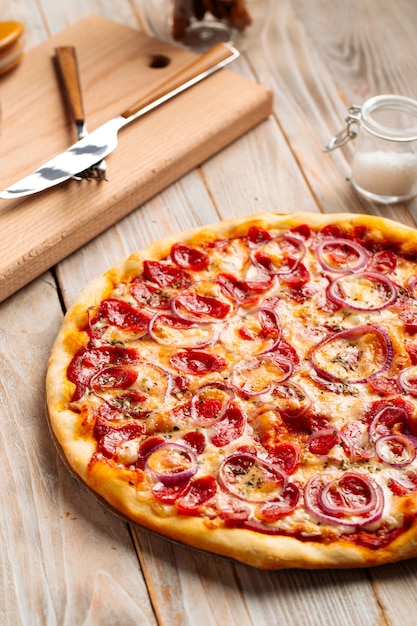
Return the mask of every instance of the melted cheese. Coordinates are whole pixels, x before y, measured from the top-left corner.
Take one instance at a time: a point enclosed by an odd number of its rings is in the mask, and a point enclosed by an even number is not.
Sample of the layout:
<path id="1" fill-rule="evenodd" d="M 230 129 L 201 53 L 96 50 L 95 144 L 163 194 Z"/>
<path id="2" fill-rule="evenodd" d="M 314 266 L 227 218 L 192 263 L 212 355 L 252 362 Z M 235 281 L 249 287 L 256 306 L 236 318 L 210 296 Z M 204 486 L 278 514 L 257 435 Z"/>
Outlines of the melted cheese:
<path id="1" fill-rule="evenodd" d="M 417 471 L 417 459 L 404 468 L 393 468 L 374 457 L 370 460 L 351 459 L 340 444 L 323 456 L 309 452 L 306 442 L 309 432 L 289 429 L 280 415 L 280 400 L 271 396 L 267 389 L 277 372 L 263 365 L 246 372 L 252 392 L 264 390 L 266 395 L 247 397 L 236 395 L 234 400 L 243 410 L 244 422 L 241 434 L 222 446 L 214 446 L 210 443 L 217 431 L 216 424 L 203 428 L 183 413 L 176 419 L 174 411 L 177 406 L 188 403 L 193 393 L 202 386 L 212 382 L 231 384 L 235 367 L 239 369 L 239 382 L 244 370 L 243 362 L 258 355 L 272 345 L 262 334 L 255 309 L 242 306 L 236 309 L 232 300 L 223 291 L 221 298 L 231 304 L 230 314 L 227 318 L 200 327 L 196 325 L 189 333 L 164 326 L 159 332 L 159 344 L 147 337 L 135 339 L 117 329 L 117 339 L 139 350 L 141 361 L 162 367 L 173 376 L 179 375 L 170 363 L 170 358 L 180 348 L 203 344 L 207 338 L 206 351 L 226 358 L 229 366 L 221 371 L 200 375 L 186 374 L 190 384 L 186 391 L 163 397 L 157 384 L 155 388 L 155 402 L 148 403 L 152 413 L 145 424 L 148 434 L 163 432 L 167 440 L 181 442 L 185 434 L 196 431 L 203 432 L 207 442 L 204 452 L 198 455 L 198 469 L 196 477 L 210 475 L 218 477 L 221 463 L 237 450 L 246 447 L 255 451 L 261 460 L 267 457 L 267 446 L 290 440 L 301 447 L 301 460 L 299 468 L 289 479 L 302 489 L 310 477 L 319 472 L 333 480 L 348 470 L 365 474 L 383 488 L 385 501 L 382 519 L 367 529 L 376 530 L 383 522 L 390 529 L 401 525 L 404 517 L 398 505 L 399 500 L 388 488 L 393 475 Z M 311 400 L 311 413 L 326 419 L 337 432 L 349 423 L 360 422 L 370 404 L 381 398 L 364 383 L 348 382 L 366 378 L 381 369 L 385 356 L 381 345 L 371 336 L 364 336 L 352 344 L 343 340 L 326 344 L 317 354 L 318 365 L 340 380 L 319 382 L 310 358 L 311 352 L 321 341 L 340 331 L 376 324 L 388 333 L 395 348 L 395 368 L 411 364 L 403 343 L 403 324 L 399 317 L 399 309 L 393 306 L 376 311 L 372 310 L 380 306 L 382 296 L 367 279 L 347 278 L 343 284 L 349 299 L 369 308 L 360 312 L 347 307 L 336 310 L 326 309 L 326 291 L 330 281 L 338 275 L 323 271 L 317 261 L 314 245 L 310 241 L 302 261 L 310 275 L 305 291 L 296 297 L 279 276 L 275 276 L 272 284 L 259 298 L 258 305 L 274 301 L 282 332 L 282 339 L 289 343 L 298 355 L 300 366 L 295 368 L 290 380 L 301 387 Z M 245 281 L 250 263 L 250 250 L 245 239 L 235 239 L 226 244 L 205 249 L 210 258 L 209 269 L 193 276 L 200 293 L 214 293 L 211 280 L 220 272 L 233 274 L 238 280 Z M 301 527 L 303 535 L 313 537 L 323 533 L 323 527 L 314 516 L 305 509 L 302 499 L 290 515 L 269 524 L 287 533 Z M 399 257 L 392 279 L 395 283 L 405 287 L 415 272 L 415 264 Z M 203 506 L 200 513 L 213 517 L 230 504 L 231 496 L 220 488 L 215 498 Z M 136 462 L 138 446 L 136 439 L 121 444 L 117 458 L 119 463 L 128 465 Z M 263 487 L 248 505 L 254 518 L 258 516 L 258 503 L 265 494 Z M 134 304 L 127 288 L 119 285 L 114 295 Z M 352 527 L 333 524 L 328 533 L 351 533 Z M 175 506 L 158 504 L 156 508 L 163 515 L 175 514 Z M 274 265 L 282 262 L 281 250 L 274 251 Z M 150 492 L 142 491 L 137 497 L 152 500 Z M 409 400 L 417 413 L 417 399 L 410 396 Z M 388 377 L 398 373 L 392 369 L 387 372 Z M 275 400 L 275 409 L 267 406 Z M 270 231 L 273 236 L 282 233 Z M 152 397 L 152 387 L 147 392 Z"/>

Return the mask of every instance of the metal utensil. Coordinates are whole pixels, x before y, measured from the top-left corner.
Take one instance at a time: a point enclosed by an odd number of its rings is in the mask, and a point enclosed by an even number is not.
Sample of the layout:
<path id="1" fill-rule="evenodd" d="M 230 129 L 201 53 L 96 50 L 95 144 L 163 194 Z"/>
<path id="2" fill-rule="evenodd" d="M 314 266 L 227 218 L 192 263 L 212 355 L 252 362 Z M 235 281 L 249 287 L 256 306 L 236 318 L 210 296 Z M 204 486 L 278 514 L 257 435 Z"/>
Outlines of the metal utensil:
<path id="1" fill-rule="evenodd" d="M 55 157 L 27 176 L 12 185 L 0 193 L 0 198 L 6 199 L 22 197 L 36 193 L 66 181 L 74 175 L 87 169 L 111 153 L 117 147 L 119 130 L 186 90 L 225 66 L 239 56 L 238 50 L 226 44 L 221 43 L 216 45 L 177 73 L 122 113 L 102 125 L 86 137 Z"/>
<path id="2" fill-rule="evenodd" d="M 56 67 L 70 111 L 71 116 L 75 124 L 78 140 L 82 139 L 88 135 L 87 124 L 86 124 L 78 62 L 76 48 L 72 46 L 60 46 L 55 49 L 55 61 Z M 89 180 L 93 179 L 100 181 L 106 179 L 106 164 L 103 159 L 86 170 L 73 177 L 79 180 L 85 179 Z"/>

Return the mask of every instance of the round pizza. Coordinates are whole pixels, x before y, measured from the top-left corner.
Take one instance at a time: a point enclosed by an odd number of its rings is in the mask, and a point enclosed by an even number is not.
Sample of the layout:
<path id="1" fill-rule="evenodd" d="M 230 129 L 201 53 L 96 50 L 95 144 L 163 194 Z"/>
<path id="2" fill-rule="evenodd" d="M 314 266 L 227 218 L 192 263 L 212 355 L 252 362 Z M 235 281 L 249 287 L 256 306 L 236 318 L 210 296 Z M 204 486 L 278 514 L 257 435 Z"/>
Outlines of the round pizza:
<path id="1" fill-rule="evenodd" d="M 389 220 L 368 215 L 295 213 L 286 215 L 259 214 L 222 222 L 156 242 L 132 255 L 86 287 L 66 315 L 51 354 L 47 376 L 47 407 L 54 437 L 73 474 L 122 517 L 173 540 L 263 569 L 366 567 L 417 556 L 417 231 Z"/>

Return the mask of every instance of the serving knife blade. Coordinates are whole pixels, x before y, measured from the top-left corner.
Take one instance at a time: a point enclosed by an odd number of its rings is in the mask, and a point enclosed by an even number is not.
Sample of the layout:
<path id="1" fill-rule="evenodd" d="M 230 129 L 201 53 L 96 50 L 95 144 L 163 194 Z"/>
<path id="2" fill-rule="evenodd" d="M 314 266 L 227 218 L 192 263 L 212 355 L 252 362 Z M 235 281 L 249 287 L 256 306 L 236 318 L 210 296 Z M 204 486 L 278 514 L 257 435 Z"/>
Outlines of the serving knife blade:
<path id="1" fill-rule="evenodd" d="M 239 57 L 239 51 L 229 44 L 219 43 L 160 85 L 122 113 L 109 120 L 61 153 L 39 167 L 39 168 L 0 192 L 0 198 L 5 199 L 18 198 L 34 194 L 55 186 L 71 178 L 75 175 L 90 167 L 113 152 L 117 145 L 119 130 L 193 86 Z"/>

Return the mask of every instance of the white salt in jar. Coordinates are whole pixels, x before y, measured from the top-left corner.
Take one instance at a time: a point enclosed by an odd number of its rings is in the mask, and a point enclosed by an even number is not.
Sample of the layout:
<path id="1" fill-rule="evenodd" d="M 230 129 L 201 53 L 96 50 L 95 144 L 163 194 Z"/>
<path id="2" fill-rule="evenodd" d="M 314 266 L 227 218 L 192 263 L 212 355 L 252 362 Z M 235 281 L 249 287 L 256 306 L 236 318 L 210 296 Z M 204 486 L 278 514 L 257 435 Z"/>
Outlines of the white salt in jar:
<path id="1" fill-rule="evenodd" d="M 417 194 L 417 101 L 406 97 L 394 95 L 381 95 L 369 99 L 361 107 L 355 106 L 350 107 L 347 119 L 347 128 L 333 138 L 325 150 L 331 150 L 344 144 L 355 137 L 355 151 L 352 162 L 351 183 L 360 194 L 369 199 L 382 203 L 392 203 L 408 200 Z"/>

